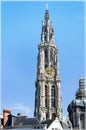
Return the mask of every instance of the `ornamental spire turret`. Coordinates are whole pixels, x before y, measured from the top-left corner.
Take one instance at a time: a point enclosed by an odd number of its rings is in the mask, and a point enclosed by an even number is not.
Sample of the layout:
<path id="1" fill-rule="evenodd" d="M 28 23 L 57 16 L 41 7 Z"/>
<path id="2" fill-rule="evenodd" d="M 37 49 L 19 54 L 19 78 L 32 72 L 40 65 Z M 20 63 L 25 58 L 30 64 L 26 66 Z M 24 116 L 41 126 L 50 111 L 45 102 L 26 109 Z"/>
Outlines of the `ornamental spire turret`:
<path id="1" fill-rule="evenodd" d="M 76 93 L 76 99 L 86 99 L 86 92 L 85 83 L 85 79 L 83 78 L 82 77 L 79 81 L 79 88 L 77 92 Z"/>
<path id="2" fill-rule="evenodd" d="M 48 43 L 46 44 L 50 43 L 54 43 L 54 32 L 53 28 L 52 23 L 50 20 L 50 18 L 48 8 L 46 8 L 44 19 L 44 21 L 42 23 L 42 28 L 41 39 L 42 43 L 46 43 L 44 44 Z"/>

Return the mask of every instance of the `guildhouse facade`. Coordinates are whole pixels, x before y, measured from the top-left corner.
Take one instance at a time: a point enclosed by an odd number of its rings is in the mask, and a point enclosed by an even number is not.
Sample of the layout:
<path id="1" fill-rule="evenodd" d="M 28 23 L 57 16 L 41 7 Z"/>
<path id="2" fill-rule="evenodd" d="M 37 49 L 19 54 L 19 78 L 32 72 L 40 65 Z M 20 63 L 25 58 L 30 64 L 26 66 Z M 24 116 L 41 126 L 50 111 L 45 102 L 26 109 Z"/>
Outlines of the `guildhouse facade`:
<path id="1" fill-rule="evenodd" d="M 52 22 L 50 20 L 49 13 L 48 9 L 46 9 L 45 14 L 44 20 L 42 23 L 41 43 L 38 46 L 38 51 L 37 68 L 37 73 L 35 87 L 36 87 L 35 94 L 35 107 L 34 116 L 35 116 L 41 121 L 47 120 L 50 119 L 55 119 L 57 116 L 60 121 L 62 118 L 62 102 L 61 85 L 61 78 L 59 72 L 59 64 L 58 53 L 58 49 L 54 41 L 54 30 L 52 24 Z"/>

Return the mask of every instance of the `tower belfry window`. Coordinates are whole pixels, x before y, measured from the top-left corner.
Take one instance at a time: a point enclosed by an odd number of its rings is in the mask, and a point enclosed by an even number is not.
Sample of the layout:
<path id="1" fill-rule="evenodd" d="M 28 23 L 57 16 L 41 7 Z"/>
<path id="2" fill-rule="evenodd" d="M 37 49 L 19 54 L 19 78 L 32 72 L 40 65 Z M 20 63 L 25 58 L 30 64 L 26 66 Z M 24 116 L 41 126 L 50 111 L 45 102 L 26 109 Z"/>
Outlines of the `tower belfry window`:
<path id="1" fill-rule="evenodd" d="M 51 48 L 50 53 L 50 59 L 52 62 L 53 58 L 53 50 Z"/>
<path id="2" fill-rule="evenodd" d="M 52 86 L 51 91 L 51 96 L 54 97 L 55 97 L 55 86 Z"/>
<path id="3" fill-rule="evenodd" d="M 48 60 L 48 53 L 46 48 L 45 50 L 45 62 L 49 61 Z"/>
<path id="4" fill-rule="evenodd" d="M 51 101 L 51 107 L 55 107 L 55 98 L 52 98 Z"/>
<path id="5" fill-rule="evenodd" d="M 47 85 L 45 85 L 45 107 L 47 107 Z"/>
<path id="6" fill-rule="evenodd" d="M 47 98 L 45 98 L 45 107 L 47 107 Z"/>
<path id="7" fill-rule="evenodd" d="M 47 96 L 47 86 L 45 84 L 45 96 Z"/>

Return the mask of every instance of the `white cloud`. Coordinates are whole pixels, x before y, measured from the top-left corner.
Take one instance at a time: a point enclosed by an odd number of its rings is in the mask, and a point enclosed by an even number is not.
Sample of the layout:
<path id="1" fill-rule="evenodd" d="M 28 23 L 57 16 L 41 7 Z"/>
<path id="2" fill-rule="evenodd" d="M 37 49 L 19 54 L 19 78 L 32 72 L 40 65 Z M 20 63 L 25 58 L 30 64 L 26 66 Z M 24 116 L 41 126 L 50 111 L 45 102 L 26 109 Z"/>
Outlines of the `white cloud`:
<path id="1" fill-rule="evenodd" d="M 23 115 L 25 115 L 31 117 L 32 116 L 32 112 L 29 107 L 24 105 L 21 103 L 17 103 L 13 105 L 15 106 L 12 107 L 13 111 L 15 111 L 19 112 Z"/>

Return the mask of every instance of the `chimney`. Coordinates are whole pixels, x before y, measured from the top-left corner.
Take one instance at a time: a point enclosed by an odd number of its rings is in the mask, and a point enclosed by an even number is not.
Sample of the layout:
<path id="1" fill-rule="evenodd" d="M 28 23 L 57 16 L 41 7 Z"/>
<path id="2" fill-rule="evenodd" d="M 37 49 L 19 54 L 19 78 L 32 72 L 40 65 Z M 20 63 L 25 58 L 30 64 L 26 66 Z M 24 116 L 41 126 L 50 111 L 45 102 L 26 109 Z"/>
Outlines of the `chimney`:
<path id="1" fill-rule="evenodd" d="M 23 115 L 19 112 L 17 115 L 18 117 Z"/>
<path id="2" fill-rule="evenodd" d="M 5 126 L 8 120 L 8 115 L 11 114 L 11 110 L 5 109 L 3 111 L 3 126 Z"/>

